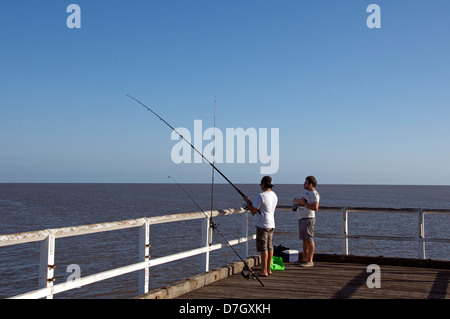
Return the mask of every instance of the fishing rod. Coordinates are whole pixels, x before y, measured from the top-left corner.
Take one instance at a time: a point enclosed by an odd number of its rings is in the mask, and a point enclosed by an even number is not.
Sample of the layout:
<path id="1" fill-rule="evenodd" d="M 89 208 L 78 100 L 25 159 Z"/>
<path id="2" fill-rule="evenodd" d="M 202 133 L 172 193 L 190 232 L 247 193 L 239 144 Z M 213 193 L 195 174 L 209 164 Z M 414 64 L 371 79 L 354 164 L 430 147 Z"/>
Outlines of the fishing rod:
<path id="1" fill-rule="evenodd" d="M 242 276 L 247 279 L 251 279 L 249 278 L 255 279 L 260 283 L 263 288 L 265 286 L 264 285 L 248 264 L 248 262 L 243 259 L 233 247 L 225 237 L 219 229 L 217 224 L 213 221 L 212 214 L 212 210 L 211 212 L 211 216 L 208 216 L 208 215 L 191 196 L 185 189 L 170 176 L 167 177 L 172 180 L 194 203 L 210 222 L 210 226 L 212 229 L 217 231 L 220 236 L 224 239 L 226 243 L 233 251 L 244 264 L 244 268 L 241 273 Z"/>
<path id="2" fill-rule="evenodd" d="M 211 191 L 210 209 L 211 215 L 211 219 L 212 217 L 213 208 L 214 196 L 214 184 L 215 170 L 213 166 L 212 171 Z M 214 133 L 215 135 L 216 127 L 216 98 L 214 95 Z M 213 141 L 213 155 L 212 162 L 214 165 L 215 157 L 215 153 L 216 151 L 215 146 L 216 136 Z"/>
<path id="3" fill-rule="evenodd" d="M 187 143 L 191 146 L 192 149 L 196 152 L 224 178 L 241 196 L 246 197 L 247 197 L 244 193 L 229 180 L 222 172 L 197 149 L 181 134 L 172 126 L 160 116 L 145 104 L 133 97 L 127 94 L 127 96 L 135 101 L 144 107 L 149 111 L 155 115 L 157 117 L 177 134 Z"/>

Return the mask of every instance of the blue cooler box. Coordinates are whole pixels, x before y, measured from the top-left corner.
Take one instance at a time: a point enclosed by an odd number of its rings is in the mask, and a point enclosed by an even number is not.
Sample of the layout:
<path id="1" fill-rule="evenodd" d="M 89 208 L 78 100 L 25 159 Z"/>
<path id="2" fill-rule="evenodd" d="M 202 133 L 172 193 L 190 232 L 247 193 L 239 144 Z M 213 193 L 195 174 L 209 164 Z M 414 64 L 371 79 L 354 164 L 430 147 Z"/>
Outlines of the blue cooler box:
<path id="1" fill-rule="evenodd" d="M 283 262 L 288 263 L 296 262 L 298 260 L 298 256 L 299 254 L 298 250 L 286 250 L 282 251 L 282 258 Z"/>

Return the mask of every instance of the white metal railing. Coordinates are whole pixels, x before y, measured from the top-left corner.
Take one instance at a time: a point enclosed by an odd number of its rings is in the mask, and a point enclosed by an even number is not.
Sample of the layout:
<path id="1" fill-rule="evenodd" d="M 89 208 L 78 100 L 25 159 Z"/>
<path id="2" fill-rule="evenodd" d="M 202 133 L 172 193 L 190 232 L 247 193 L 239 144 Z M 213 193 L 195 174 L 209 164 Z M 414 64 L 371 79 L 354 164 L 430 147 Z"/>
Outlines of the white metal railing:
<path id="1" fill-rule="evenodd" d="M 212 241 L 212 230 L 209 226 L 209 221 L 202 212 L 190 213 L 160 216 L 121 221 L 45 230 L 5 235 L 0 235 L 0 247 L 40 241 L 39 288 L 34 291 L 11 297 L 15 299 L 30 298 L 53 298 L 53 295 L 62 292 L 132 272 L 139 271 L 139 295 L 148 292 L 149 282 L 149 268 L 158 265 L 201 254 L 201 272 L 209 271 L 209 252 L 226 247 L 226 243 L 210 245 Z M 137 227 L 139 231 L 139 262 L 118 268 L 98 273 L 62 283 L 54 285 L 55 253 L 55 240 L 61 238 L 118 230 Z M 450 243 L 450 238 L 425 238 L 425 214 L 450 214 L 450 210 L 405 208 L 401 209 L 382 208 L 346 207 L 320 207 L 320 211 L 342 211 L 342 232 L 337 234 L 316 233 L 315 236 L 321 238 L 336 238 L 342 240 L 342 254 L 349 255 L 349 239 L 391 240 L 396 241 L 417 241 L 419 246 L 419 258 L 426 259 L 425 246 L 426 242 Z M 195 249 L 157 258 L 150 258 L 149 252 L 150 248 L 149 236 L 150 232 L 150 225 L 190 220 L 201 219 L 202 223 L 201 241 L 200 248 Z M 348 212 L 362 213 L 367 212 L 414 213 L 418 215 L 418 233 L 414 236 L 402 237 L 348 234 Z M 248 212 L 241 208 L 237 209 L 216 210 L 211 213 L 213 217 L 225 215 L 242 214 L 241 237 L 228 241 L 232 245 L 241 244 L 241 254 L 243 258 L 248 257 L 248 241 L 255 239 L 255 235 L 249 235 L 248 228 Z M 291 209 L 291 206 L 278 206 L 277 210 Z"/>
<path id="2" fill-rule="evenodd" d="M 326 207 L 320 206 L 319 211 L 342 211 L 342 220 L 341 233 L 315 233 L 315 237 L 322 238 L 334 238 L 342 240 L 342 255 L 349 255 L 349 239 L 363 239 L 376 240 L 399 241 L 414 241 L 418 243 L 418 258 L 422 259 L 426 259 L 426 242 L 450 243 L 450 238 L 439 238 L 425 237 L 425 214 L 450 214 L 450 210 L 446 209 L 433 209 L 411 208 L 382 208 L 360 207 Z M 416 214 L 418 218 L 418 231 L 416 235 L 406 236 L 381 236 L 375 235 L 349 234 L 348 223 L 349 216 L 348 215 L 350 212 L 355 213 L 377 212 L 386 213 L 407 213 Z M 276 209 L 291 209 L 291 206 L 280 206 Z"/>
<path id="3" fill-rule="evenodd" d="M 55 294 L 139 270 L 139 295 L 148 292 L 149 282 L 149 268 L 155 266 L 177 260 L 201 254 L 201 272 L 209 271 L 209 252 L 229 246 L 225 243 L 210 245 L 212 241 L 212 230 L 209 221 L 203 212 L 190 213 L 160 216 L 122 221 L 45 230 L 5 235 L 0 235 L 0 247 L 40 241 L 39 286 L 37 290 L 11 297 L 13 299 L 53 298 Z M 129 228 L 139 228 L 139 262 L 118 268 L 106 271 L 54 285 L 55 253 L 55 240 L 60 238 L 118 230 Z M 150 258 L 149 252 L 150 244 L 149 239 L 150 225 L 190 220 L 201 219 L 202 223 L 201 247 L 195 249 L 157 258 Z M 241 238 L 229 240 L 230 245 L 242 244 L 241 253 L 244 258 L 248 257 L 248 241 L 255 239 L 255 235 L 248 235 L 248 212 L 241 208 L 237 209 L 215 210 L 212 213 L 212 218 L 221 215 L 242 214 Z M 207 211 L 208 217 L 211 213 Z"/>

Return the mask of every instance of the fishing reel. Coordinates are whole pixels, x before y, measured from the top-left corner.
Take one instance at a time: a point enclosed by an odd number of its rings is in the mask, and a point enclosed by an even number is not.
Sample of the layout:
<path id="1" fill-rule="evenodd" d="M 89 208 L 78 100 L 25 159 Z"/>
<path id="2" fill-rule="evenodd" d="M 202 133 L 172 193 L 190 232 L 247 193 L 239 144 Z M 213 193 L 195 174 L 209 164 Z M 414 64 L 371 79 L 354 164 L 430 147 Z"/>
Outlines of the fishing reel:
<path id="1" fill-rule="evenodd" d="M 242 207 L 243 209 L 248 210 L 249 210 L 249 208 L 247 204 L 248 203 L 244 203 Z M 250 205 L 254 205 L 253 204 L 250 200 L 249 203 Z"/>
<path id="2" fill-rule="evenodd" d="M 241 271 L 242 278 L 243 277 L 248 280 L 251 279 L 255 279 L 254 275 L 249 271 L 246 271 L 245 270 Z"/>
<path id="3" fill-rule="evenodd" d="M 212 230 L 216 230 L 219 225 L 220 224 L 216 224 L 215 221 L 214 222 L 211 218 L 210 220 L 210 227 Z"/>
<path id="4" fill-rule="evenodd" d="M 245 210 L 250 211 L 248 206 L 245 204 L 241 207 Z M 261 212 L 262 211 L 258 210 L 258 213 L 261 214 Z"/>
<path id="5" fill-rule="evenodd" d="M 241 272 L 242 277 L 243 277 L 248 280 L 251 279 L 255 279 L 256 277 L 255 273 L 247 266 L 245 266 L 243 270 Z"/>

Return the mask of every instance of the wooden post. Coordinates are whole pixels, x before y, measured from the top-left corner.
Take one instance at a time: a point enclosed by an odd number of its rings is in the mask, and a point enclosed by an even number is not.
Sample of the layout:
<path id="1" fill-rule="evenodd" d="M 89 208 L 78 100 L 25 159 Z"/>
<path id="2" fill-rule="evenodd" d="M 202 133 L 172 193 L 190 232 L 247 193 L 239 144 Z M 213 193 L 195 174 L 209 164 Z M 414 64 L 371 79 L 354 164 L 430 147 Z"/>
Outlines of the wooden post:
<path id="1" fill-rule="evenodd" d="M 150 257 L 150 223 L 146 218 L 143 225 L 139 227 L 139 261 L 141 262 L 148 261 Z M 149 289 L 149 266 L 139 271 L 139 286 L 138 291 L 139 295 L 147 293 Z"/>
<path id="2" fill-rule="evenodd" d="M 55 237 L 52 232 L 47 230 L 49 236 L 41 242 L 40 247 L 40 257 L 39 280 L 39 288 L 44 288 L 53 287 L 55 279 L 54 277 L 55 261 Z M 48 299 L 53 299 L 53 294 L 51 294 L 46 297 Z"/>

